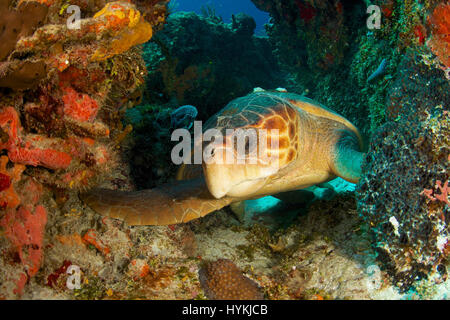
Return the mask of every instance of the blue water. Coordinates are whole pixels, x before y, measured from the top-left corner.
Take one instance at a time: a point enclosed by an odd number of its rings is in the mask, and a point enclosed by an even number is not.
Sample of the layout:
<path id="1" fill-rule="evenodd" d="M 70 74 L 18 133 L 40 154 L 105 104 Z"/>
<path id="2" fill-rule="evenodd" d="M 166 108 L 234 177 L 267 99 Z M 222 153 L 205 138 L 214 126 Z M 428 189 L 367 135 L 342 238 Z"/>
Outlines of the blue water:
<path id="1" fill-rule="evenodd" d="M 242 12 L 252 16 L 255 20 L 257 25 L 255 32 L 256 35 L 265 35 L 264 24 L 268 22 L 269 14 L 258 10 L 250 0 L 175 0 L 171 0 L 176 3 L 175 5 L 175 11 L 191 11 L 201 14 L 201 7 L 205 5 L 212 5 L 215 9 L 218 16 L 222 17 L 225 22 L 229 23 L 231 19 L 231 15 Z"/>

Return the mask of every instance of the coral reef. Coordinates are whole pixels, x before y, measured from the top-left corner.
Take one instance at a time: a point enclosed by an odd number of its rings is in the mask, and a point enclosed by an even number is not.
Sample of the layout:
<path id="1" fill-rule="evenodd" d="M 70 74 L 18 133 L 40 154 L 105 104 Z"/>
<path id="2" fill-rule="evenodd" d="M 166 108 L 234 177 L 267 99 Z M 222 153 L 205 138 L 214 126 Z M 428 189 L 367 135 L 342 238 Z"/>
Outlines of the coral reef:
<path id="1" fill-rule="evenodd" d="M 241 14 L 234 15 L 233 23 L 227 24 L 215 21 L 207 17 L 202 17 L 190 12 L 177 12 L 169 16 L 163 30 L 155 35 L 151 42 L 145 45 L 145 58 L 149 72 L 147 84 L 149 94 L 148 103 L 164 103 L 171 102 L 172 107 L 188 104 L 196 106 L 199 112 L 200 119 L 206 120 L 233 99 L 251 92 L 254 87 L 275 88 L 284 84 L 276 61 L 267 40 L 263 38 L 253 36 L 255 22 L 251 17 Z"/>
<path id="2" fill-rule="evenodd" d="M 447 242 L 448 238 L 448 206 L 437 198 L 445 198 L 445 182 L 448 178 L 449 134 L 448 112 L 450 97 L 450 85 L 441 64 L 431 57 L 429 49 L 436 53 L 431 44 L 433 37 L 427 42 L 430 48 L 424 46 L 427 32 L 424 25 L 430 25 L 433 31 L 439 29 L 439 22 L 430 18 L 427 24 L 418 24 L 417 19 L 412 17 L 407 27 L 415 30 L 419 47 L 415 52 L 411 50 L 397 62 L 397 72 L 386 92 L 386 99 L 382 106 L 385 119 L 389 121 L 375 132 L 370 145 L 363 176 L 357 190 L 358 207 L 361 214 L 370 225 L 373 237 L 373 243 L 384 266 L 394 281 L 402 291 L 417 289 L 417 280 L 422 278 L 429 279 L 434 283 L 446 278 L 446 262 L 448 258 Z M 443 5 L 430 6 L 431 17 L 438 15 Z"/>
<path id="3" fill-rule="evenodd" d="M 442 70 L 427 67 L 419 57 L 405 56 L 399 67 L 399 76 L 390 89 L 386 107 L 386 115 L 390 121 L 381 127 L 373 137 L 366 160 L 364 175 L 359 184 L 357 195 L 360 213 L 371 226 L 374 238 L 374 245 L 378 250 L 380 258 L 397 284 L 404 290 L 410 289 L 418 278 L 436 275 L 445 278 L 445 264 L 448 257 L 447 243 L 449 235 L 447 193 L 445 182 L 449 179 L 448 168 L 450 151 L 449 146 L 450 127 L 448 119 L 450 83 L 444 78 Z"/>
<path id="4" fill-rule="evenodd" d="M 123 127 L 120 119 L 132 96 L 141 90 L 146 72 L 140 49 L 135 47 L 149 40 L 165 19 L 167 1 L 138 2 L 124 1 L 73 1 L 81 10 L 80 28 L 69 28 L 70 13 L 66 11 L 67 5 L 65 1 L 1 1 L 0 10 L 2 15 L 0 44 L 0 148 L 3 153 L 1 157 L 0 194 L 1 209 L 0 224 L 4 241 L 0 247 L 2 254 L 2 285 L 0 294 L 4 299 L 22 295 L 25 286 L 38 271 L 44 258 L 46 222 L 49 218 L 75 196 L 71 191 L 89 188 L 114 171 L 120 159 L 117 152 L 124 137 L 131 130 Z M 90 245 L 99 245 L 87 228 L 83 240 Z"/>
<path id="5" fill-rule="evenodd" d="M 358 188 L 358 209 L 374 237 L 373 241 L 383 265 L 402 290 L 412 289 L 419 277 L 433 279 L 436 274 L 443 280 L 447 254 L 448 224 L 445 217 L 448 210 L 445 200 L 447 189 L 445 183 L 448 179 L 448 109 L 450 102 L 448 58 L 448 4 L 440 1 L 405 1 L 379 0 L 369 3 L 380 7 L 382 15 L 380 28 L 368 29 L 366 10 L 369 2 L 292 0 L 287 1 L 269 0 L 252 0 L 257 7 L 270 13 L 271 21 L 266 28 L 280 60 L 296 81 L 287 85 L 288 90 L 302 92 L 340 112 L 352 121 L 363 133 L 367 142 L 373 137 L 366 160 L 363 177 Z"/>
<path id="6" fill-rule="evenodd" d="M 221 259 L 216 261 L 206 263 L 199 272 L 200 281 L 205 292 L 208 298 L 215 300 L 259 300 L 263 299 L 263 295 L 257 284 L 243 275 L 241 271 L 232 261 L 225 259 Z"/>
<path id="7" fill-rule="evenodd" d="M 406 292 L 421 277 L 431 276 L 437 272 L 443 277 L 446 275 L 445 266 L 448 257 L 449 225 L 448 189 L 443 182 L 449 179 L 448 169 L 450 151 L 449 146 L 450 129 L 448 115 L 438 109 L 423 122 L 417 121 L 390 122 L 382 126 L 372 142 L 370 147 L 364 176 L 358 188 L 358 203 L 360 212 L 370 225 L 374 236 L 374 244 L 379 253 L 379 257 L 393 278 L 395 283 Z"/>
<path id="8" fill-rule="evenodd" d="M 0 299 L 315 299 L 365 299 L 398 298 L 413 299 L 448 298 L 449 238 L 449 136 L 450 76 L 448 3 L 437 0 L 373 0 L 382 10 L 382 28 L 369 30 L 366 25 L 368 1 L 326 0 L 252 0 L 261 9 L 271 14 L 266 37 L 254 37 L 255 21 L 247 14 L 235 14 L 228 25 L 211 8 L 205 7 L 203 18 L 193 13 L 176 13 L 166 20 L 168 0 L 87 1 L 83 0 L 5 0 L 0 3 L 0 232 Z M 97 185 L 112 189 L 150 188 L 174 178 L 175 167 L 170 158 L 170 130 L 180 127 L 191 129 L 193 119 L 205 120 L 231 100 L 255 89 L 283 87 L 315 99 L 350 118 L 371 141 L 354 201 L 354 185 L 337 186 L 339 181 L 313 188 L 300 204 L 292 205 L 269 197 L 242 204 L 240 221 L 226 208 L 193 222 L 165 227 L 131 227 L 115 219 L 102 218 L 80 201 L 77 193 Z M 79 28 L 69 28 L 67 6 L 76 4 L 82 13 Z M 79 288 L 67 287 L 71 267 L 80 268 Z"/>
<path id="9" fill-rule="evenodd" d="M 381 7 L 381 24 L 379 29 L 369 29 L 366 23 L 368 17 L 366 13 L 368 4 L 363 1 L 357 2 L 337 0 L 329 1 L 290 0 L 286 1 L 272 0 L 252 0 L 257 7 L 270 13 L 271 21 L 266 28 L 271 41 L 276 48 L 278 57 L 292 75 L 293 82 L 286 87 L 290 91 L 304 92 L 308 96 L 325 104 L 347 117 L 363 132 L 367 139 L 381 125 L 386 121 L 384 106 L 389 87 L 395 79 L 396 69 L 404 54 L 410 51 L 418 52 L 424 55 L 431 55 L 432 51 L 443 59 L 448 56 L 446 31 L 448 27 L 448 21 L 444 19 L 448 5 L 433 1 L 410 1 L 376 0 L 369 4 Z M 368 82 L 369 75 L 373 74 L 383 60 L 389 61 L 383 75 Z M 444 63 L 429 57 L 429 64 L 445 70 Z"/>

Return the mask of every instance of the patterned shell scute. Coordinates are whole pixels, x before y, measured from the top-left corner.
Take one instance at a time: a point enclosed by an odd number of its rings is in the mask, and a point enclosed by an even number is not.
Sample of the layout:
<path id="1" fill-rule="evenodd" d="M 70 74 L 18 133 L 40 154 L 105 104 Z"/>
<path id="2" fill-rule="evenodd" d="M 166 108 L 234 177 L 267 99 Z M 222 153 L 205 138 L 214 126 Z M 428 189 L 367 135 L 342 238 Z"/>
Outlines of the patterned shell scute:
<path id="1" fill-rule="evenodd" d="M 224 129 L 230 129 L 251 126 L 257 127 L 266 119 L 272 116 L 279 114 L 284 118 L 286 116 L 291 117 L 294 111 L 290 103 L 275 93 L 263 92 L 258 92 L 239 98 L 232 101 L 219 112 L 207 121 L 204 127 L 204 131 L 211 128 Z"/>

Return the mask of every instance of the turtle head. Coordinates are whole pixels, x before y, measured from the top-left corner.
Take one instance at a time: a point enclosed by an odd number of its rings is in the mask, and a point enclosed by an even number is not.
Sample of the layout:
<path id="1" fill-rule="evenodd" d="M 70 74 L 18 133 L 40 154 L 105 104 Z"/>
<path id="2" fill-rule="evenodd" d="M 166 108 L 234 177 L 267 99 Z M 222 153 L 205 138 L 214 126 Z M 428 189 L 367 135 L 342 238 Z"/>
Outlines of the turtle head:
<path id="1" fill-rule="evenodd" d="M 267 150 L 259 150 L 259 143 L 253 138 L 248 136 L 241 141 L 239 134 L 233 135 L 225 136 L 221 142 L 217 141 L 211 142 L 204 150 L 203 170 L 207 185 L 210 192 L 215 198 L 221 198 L 224 196 L 241 197 L 245 197 L 250 195 L 264 186 L 269 177 L 278 171 L 279 166 L 275 152 L 272 157 Z"/>
<path id="2" fill-rule="evenodd" d="M 296 159 L 298 154 L 298 137 L 297 133 L 299 124 L 298 113 L 282 99 L 275 95 L 264 92 L 258 92 L 232 101 L 214 117 L 210 119 L 206 126 L 207 130 L 203 132 L 203 171 L 209 191 L 214 197 L 219 198 L 226 196 L 241 198 L 249 198 L 257 194 L 261 194 L 260 189 L 277 177 L 277 173 Z"/>
<path id="3" fill-rule="evenodd" d="M 204 145 L 203 171 L 209 191 L 214 197 L 219 198 L 226 196 L 241 198 L 248 198 L 255 194 L 280 170 L 294 160 L 294 154 L 289 152 L 290 141 L 283 126 L 273 127 L 259 124 L 240 128 L 217 131 L 213 141 Z"/>

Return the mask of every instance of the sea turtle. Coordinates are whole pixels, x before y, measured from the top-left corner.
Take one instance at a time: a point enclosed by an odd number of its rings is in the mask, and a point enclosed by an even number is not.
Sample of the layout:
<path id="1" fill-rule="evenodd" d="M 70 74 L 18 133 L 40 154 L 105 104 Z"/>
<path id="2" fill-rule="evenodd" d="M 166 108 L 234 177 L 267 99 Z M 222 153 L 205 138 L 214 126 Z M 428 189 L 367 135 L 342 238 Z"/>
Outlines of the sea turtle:
<path id="1" fill-rule="evenodd" d="M 278 129 L 278 148 L 272 150 L 270 142 L 265 152 L 265 160 L 261 161 L 261 155 L 257 154 L 256 163 L 230 164 L 211 161 L 207 163 L 203 161 L 202 165 L 182 165 L 177 174 L 177 181 L 165 184 L 154 189 L 137 191 L 126 191 L 95 189 L 81 196 L 82 200 L 101 215 L 124 220 L 130 225 L 168 225 L 186 222 L 200 217 L 236 202 L 302 189 L 332 180 L 338 176 L 350 182 L 357 182 L 361 173 L 361 165 L 363 157 L 361 136 L 356 127 L 343 117 L 324 106 L 306 97 L 292 93 L 272 91 L 258 91 L 232 101 L 206 122 L 202 132 L 213 127 L 225 133 L 225 129 Z M 211 142 L 218 149 L 226 146 L 225 141 L 231 138 L 225 134 L 223 142 Z M 278 154 L 276 167 L 271 161 L 267 161 L 267 154 Z M 213 153 L 213 157 L 221 157 L 221 152 Z M 267 140 L 273 139 L 268 133 Z"/>

